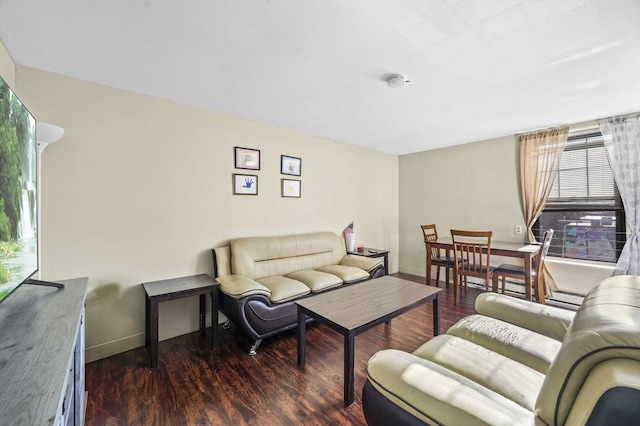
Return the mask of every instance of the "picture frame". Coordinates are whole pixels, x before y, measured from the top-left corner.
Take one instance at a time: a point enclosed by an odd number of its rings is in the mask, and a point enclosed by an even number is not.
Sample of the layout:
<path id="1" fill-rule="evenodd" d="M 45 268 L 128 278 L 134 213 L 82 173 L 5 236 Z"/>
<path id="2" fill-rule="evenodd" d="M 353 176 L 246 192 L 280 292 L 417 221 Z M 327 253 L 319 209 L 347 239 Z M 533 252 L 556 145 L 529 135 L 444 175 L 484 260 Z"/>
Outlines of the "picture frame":
<path id="1" fill-rule="evenodd" d="M 246 174 L 232 173 L 233 193 L 235 195 L 258 195 L 258 176 L 256 175 Z"/>
<path id="2" fill-rule="evenodd" d="M 301 198 L 301 181 L 294 179 L 286 179 L 282 178 L 281 181 L 281 196 L 285 198 Z"/>
<path id="3" fill-rule="evenodd" d="M 234 147 L 234 154 L 235 168 L 237 169 L 260 170 L 260 150 L 256 149 L 247 148 L 241 147 Z"/>
<path id="4" fill-rule="evenodd" d="M 281 155 L 281 174 L 297 176 L 301 176 L 301 158 L 284 155 Z"/>

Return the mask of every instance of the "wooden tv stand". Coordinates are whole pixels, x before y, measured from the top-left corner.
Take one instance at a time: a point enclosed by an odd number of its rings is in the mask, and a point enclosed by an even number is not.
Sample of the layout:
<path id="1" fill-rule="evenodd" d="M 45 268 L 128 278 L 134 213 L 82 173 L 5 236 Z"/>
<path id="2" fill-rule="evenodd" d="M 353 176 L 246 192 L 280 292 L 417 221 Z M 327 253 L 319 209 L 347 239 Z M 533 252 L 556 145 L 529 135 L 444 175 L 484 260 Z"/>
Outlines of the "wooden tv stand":
<path id="1" fill-rule="evenodd" d="M 85 360 L 84 323 L 84 309 L 88 278 L 79 278 L 59 281 L 65 288 L 46 287 L 24 284 L 0 304 L 0 328 L 2 336 L 0 345 L 0 424 L 51 425 L 84 425 L 85 402 L 84 369 Z"/>

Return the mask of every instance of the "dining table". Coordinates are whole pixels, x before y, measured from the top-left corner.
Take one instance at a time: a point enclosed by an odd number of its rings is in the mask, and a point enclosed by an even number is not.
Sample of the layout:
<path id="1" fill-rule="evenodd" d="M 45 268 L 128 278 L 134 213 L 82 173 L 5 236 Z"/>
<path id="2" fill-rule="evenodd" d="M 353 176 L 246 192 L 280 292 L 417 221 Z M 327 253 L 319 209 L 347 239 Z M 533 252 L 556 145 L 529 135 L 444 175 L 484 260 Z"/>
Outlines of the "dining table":
<path id="1" fill-rule="evenodd" d="M 535 285 L 538 303 L 545 304 L 545 292 L 544 283 L 535 269 L 534 260 L 542 248 L 541 244 L 514 242 L 497 241 L 491 240 L 490 250 L 491 256 L 501 256 L 522 259 L 524 263 L 524 279 L 526 296 L 527 300 L 532 300 L 531 295 L 532 288 Z M 427 253 L 430 253 L 431 248 L 444 249 L 449 257 L 453 250 L 453 241 L 451 237 L 443 237 L 433 241 L 425 241 Z M 429 281 L 431 277 L 431 256 L 426 256 L 426 275 Z M 496 292 L 497 288 L 493 286 L 493 291 Z M 454 292 L 459 291 L 455 287 Z M 532 282 L 534 278 L 535 276 L 535 282 Z"/>

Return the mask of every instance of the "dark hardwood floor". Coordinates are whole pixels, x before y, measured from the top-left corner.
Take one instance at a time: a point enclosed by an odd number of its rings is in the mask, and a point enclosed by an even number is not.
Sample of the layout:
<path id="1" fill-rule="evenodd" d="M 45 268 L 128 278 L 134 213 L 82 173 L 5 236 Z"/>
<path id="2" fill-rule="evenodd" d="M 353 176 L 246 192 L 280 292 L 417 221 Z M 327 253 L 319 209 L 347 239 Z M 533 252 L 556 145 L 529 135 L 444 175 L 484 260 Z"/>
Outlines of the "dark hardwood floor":
<path id="1" fill-rule="evenodd" d="M 306 366 L 297 366 L 297 342 L 295 330 L 264 340 L 255 357 L 247 355 L 251 342 L 233 326 L 228 330 L 221 330 L 221 347 L 215 350 L 196 332 L 163 341 L 159 344 L 159 369 L 149 369 L 149 354 L 144 347 L 86 364 L 86 388 L 88 395 L 86 425 L 365 425 L 361 402 L 362 387 L 365 381 L 367 360 L 377 351 L 388 348 L 412 351 L 432 337 L 432 304 L 426 304 L 357 336 L 355 346 L 355 402 L 349 407 L 343 407 L 343 338 L 323 325 L 315 323 L 307 327 Z M 473 304 L 480 291 L 472 288 L 462 293 L 461 304 L 454 306 L 452 287 L 445 287 L 441 299 L 441 328 L 443 333 L 460 318 L 473 312 Z M 394 275 L 422 283 L 424 278 L 403 274 Z"/>

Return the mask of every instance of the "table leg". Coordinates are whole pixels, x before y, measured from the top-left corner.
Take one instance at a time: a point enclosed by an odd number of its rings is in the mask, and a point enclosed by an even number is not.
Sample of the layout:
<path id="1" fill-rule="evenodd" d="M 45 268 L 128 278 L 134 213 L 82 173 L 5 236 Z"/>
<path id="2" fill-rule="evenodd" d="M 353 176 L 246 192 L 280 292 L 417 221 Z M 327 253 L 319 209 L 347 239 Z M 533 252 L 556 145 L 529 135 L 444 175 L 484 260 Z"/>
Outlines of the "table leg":
<path id="1" fill-rule="evenodd" d="M 389 273 L 388 253 L 385 253 L 384 255 L 384 259 L 383 261 L 385 269 L 385 275 L 389 275 L 390 271 Z"/>
<path id="2" fill-rule="evenodd" d="M 200 332 L 201 336 L 206 336 L 206 301 L 205 294 L 201 294 L 199 297 L 200 319 Z"/>
<path id="3" fill-rule="evenodd" d="M 298 328 L 297 326 L 298 334 L 298 365 L 304 365 L 306 356 L 305 351 L 306 329 L 306 316 L 298 307 Z"/>
<path id="4" fill-rule="evenodd" d="M 459 283 L 460 275 L 456 273 L 455 267 L 454 269 L 454 280 L 453 278 L 454 286 L 454 304 L 457 305 L 459 301 Z"/>
<path id="5" fill-rule="evenodd" d="M 538 264 L 538 270 L 536 271 L 535 282 L 532 284 L 536 286 L 536 292 L 537 302 L 541 304 L 545 304 L 545 296 L 546 290 L 544 284 L 544 280 L 543 273 Z"/>
<path id="6" fill-rule="evenodd" d="M 150 335 L 150 324 L 151 320 L 150 315 L 151 317 L 150 306 L 150 300 L 149 296 L 146 296 L 145 301 L 145 347 L 149 347 L 151 342 Z"/>
<path id="7" fill-rule="evenodd" d="M 440 305 L 439 301 L 440 297 L 440 293 L 437 293 L 436 296 L 433 301 L 433 336 L 438 336 L 440 333 Z"/>
<path id="8" fill-rule="evenodd" d="M 158 347 L 159 343 L 158 341 L 159 337 L 158 332 L 158 313 L 159 303 L 156 297 L 150 299 L 150 336 L 151 368 L 158 368 Z"/>
<path id="9" fill-rule="evenodd" d="M 431 274 L 431 250 L 428 243 L 427 242 L 426 251 L 426 273 L 425 282 L 426 286 L 431 284 L 430 280 Z"/>
<path id="10" fill-rule="evenodd" d="M 219 301 L 218 288 L 214 286 L 212 293 L 211 292 L 212 306 L 212 346 L 214 347 L 218 346 L 219 341 L 218 336 L 218 323 L 219 317 L 218 313 L 219 307 Z"/>
<path id="11" fill-rule="evenodd" d="M 344 406 L 346 407 L 352 404 L 354 400 L 354 339 L 355 337 L 353 333 L 349 333 L 344 336 Z"/>

